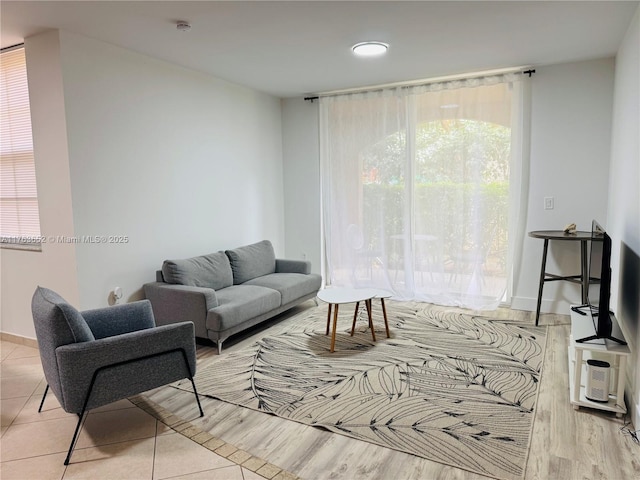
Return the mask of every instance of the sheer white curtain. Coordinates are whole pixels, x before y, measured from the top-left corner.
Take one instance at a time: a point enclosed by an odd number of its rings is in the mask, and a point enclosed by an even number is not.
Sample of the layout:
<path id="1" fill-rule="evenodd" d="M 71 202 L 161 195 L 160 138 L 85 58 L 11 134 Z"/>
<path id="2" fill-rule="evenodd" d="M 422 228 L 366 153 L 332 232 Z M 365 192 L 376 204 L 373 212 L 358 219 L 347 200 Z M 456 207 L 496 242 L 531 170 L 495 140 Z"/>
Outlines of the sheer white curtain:
<path id="1" fill-rule="evenodd" d="M 514 264 L 523 242 L 528 180 L 526 81 L 521 74 L 508 74 L 368 92 L 320 97 L 320 127 L 323 225 L 326 277 L 331 285 L 380 287 L 392 291 L 396 298 L 423 300 L 444 305 L 454 305 L 477 309 L 491 309 L 508 299 Z"/>

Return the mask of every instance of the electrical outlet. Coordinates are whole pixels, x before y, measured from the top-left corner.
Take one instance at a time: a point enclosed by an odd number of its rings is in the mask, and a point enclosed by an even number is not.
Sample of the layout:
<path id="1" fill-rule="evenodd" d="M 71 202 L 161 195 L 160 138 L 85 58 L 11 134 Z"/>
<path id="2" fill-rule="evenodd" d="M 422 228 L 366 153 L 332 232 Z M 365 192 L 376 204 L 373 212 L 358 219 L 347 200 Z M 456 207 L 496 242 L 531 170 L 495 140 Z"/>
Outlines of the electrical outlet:
<path id="1" fill-rule="evenodd" d="M 544 209 L 547 210 L 553 210 L 554 208 L 554 197 L 544 197 Z"/>

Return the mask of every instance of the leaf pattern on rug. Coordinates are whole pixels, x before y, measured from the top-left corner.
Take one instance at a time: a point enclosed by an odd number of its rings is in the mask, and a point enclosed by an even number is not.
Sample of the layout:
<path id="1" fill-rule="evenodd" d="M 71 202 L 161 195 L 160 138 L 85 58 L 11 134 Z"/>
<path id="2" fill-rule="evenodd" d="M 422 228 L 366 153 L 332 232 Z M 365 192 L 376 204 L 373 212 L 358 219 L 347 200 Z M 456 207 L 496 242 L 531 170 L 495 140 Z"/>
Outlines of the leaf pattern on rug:
<path id="1" fill-rule="evenodd" d="M 297 329 L 265 337 L 249 348 L 223 356 L 200 370 L 195 378 L 199 392 L 218 399 L 258 410 L 482 474 L 505 479 L 521 478 L 524 473 L 544 352 L 546 327 L 520 326 L 486 318 L 420 307 L 417 303 L 389 302 L 386 307 L 391 324 L 392 338 L 386 338 L 382 330 L 376 343 L 361 326 L 353 338 L 344 330 L 338 333 L 335 353 L 328 352 L 329 337 L 325 336 L 326 309 L 319 308 L 304 316 Z M 379 314 L 374 320 L 377 327 L 383 324 Z M 189 388 L 183 381 L 179 388 Z"/>

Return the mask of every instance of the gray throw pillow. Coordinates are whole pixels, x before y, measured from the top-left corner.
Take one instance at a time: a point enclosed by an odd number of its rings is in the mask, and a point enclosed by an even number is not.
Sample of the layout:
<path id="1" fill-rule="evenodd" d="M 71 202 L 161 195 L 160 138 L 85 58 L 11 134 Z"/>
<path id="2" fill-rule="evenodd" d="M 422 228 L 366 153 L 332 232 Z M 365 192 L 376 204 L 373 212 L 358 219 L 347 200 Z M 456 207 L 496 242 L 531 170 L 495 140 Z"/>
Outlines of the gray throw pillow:
<path id="1" fill-rule="evenodd" d="M 227 257 L 224 252 L 217 252 L 208 255 L 179 260 L 167 260 L 163 262 L 162 271 L 165 282 L 172 284 L 210 288 L 217 290 L 233 285 L 233 277 L 232 270 Z"/>
<path id="2" fill-rule="evenodd" d="M 229 258 L 233 274 L 233 278 L 234 284 L 240 284 L 257 277 L 269 274 L 274 273 L 276 262 L 274 250 L 271 242 L 267 240 L 253 244 L 226 251 L 226 254 Z"/>

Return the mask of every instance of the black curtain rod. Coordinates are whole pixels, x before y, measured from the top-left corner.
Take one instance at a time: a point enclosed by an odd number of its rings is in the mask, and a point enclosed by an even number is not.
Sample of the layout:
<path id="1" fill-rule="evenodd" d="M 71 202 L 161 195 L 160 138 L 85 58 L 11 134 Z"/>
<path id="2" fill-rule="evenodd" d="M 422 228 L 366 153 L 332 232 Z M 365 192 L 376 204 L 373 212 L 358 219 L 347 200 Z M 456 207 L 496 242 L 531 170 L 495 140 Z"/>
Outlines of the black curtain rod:
<path id="1" fill-rule="evenodd" d="M 309 97 L 304 97 L 305 102 L 306 101 L 310 101 L 312 104 L 315 100 L 319 99 L 319 96 L 307 96 Z M 534 69 L 530 69 L 522 72 L 520 73 L 523 73 L 521 74 L 528 75 L 530 79 L 531 75 L 537 71 Z"/>

